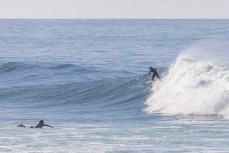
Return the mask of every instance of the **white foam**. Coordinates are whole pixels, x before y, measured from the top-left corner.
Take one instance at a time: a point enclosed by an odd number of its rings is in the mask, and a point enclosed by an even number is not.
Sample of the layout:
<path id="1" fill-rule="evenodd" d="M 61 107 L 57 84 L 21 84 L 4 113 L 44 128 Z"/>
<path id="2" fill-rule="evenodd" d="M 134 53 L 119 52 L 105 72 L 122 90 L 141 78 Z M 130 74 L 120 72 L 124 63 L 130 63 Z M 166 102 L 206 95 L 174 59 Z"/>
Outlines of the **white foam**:
<path id="1" fill-rule="evenodd" d="M 225 117 L 225 118 L 229 118 L 229 69 L 226 67 L 221 67 L 215 64 L 208 61 L 195 61 L 189 58 L 188 56 L 180 55 L 175 62 L 170 68 L 167 76 L 166 76 L 160 81 L 155 82 L 152 88 L 152 93 L 150 97 L 146 100 L 147 108 L 144 110 L 149 113 L 158 112 L 168 114 L 184 114 L 207 115 L 221 115 Z"/>

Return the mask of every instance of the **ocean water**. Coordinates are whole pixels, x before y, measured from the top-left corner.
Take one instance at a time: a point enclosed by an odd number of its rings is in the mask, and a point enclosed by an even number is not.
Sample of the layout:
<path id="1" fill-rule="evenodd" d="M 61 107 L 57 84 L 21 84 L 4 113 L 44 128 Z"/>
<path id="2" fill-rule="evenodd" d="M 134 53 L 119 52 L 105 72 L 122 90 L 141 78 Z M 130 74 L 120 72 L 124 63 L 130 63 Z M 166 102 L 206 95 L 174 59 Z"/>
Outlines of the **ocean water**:
<path id="1" fill-rule="evenodd" d="M 124 153 L 141 152 L 229 152 L 229 20 L 0 20 L 0 110 L 1 114 L 0 121 L 0 152 L 41 152 L 102 153 L 119 152 Z M 41 129 L 16 127 L 19 123 L 28 126 L 35 125 L 42 119 L 54 128 L 45 127 Z M 148 69 L 151 65 L 158 68 L 161 80 L 151 81 L 151 75 L 147 75 Z"/>

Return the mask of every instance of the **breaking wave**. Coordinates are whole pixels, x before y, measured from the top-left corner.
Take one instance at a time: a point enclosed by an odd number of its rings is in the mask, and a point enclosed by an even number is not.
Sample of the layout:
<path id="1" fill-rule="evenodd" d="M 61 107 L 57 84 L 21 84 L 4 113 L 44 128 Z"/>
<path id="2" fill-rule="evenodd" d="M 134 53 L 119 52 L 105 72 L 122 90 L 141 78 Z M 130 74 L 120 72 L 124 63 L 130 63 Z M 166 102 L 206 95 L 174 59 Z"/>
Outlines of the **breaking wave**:
<path id="1" fill-rule="evenodd" d="M 180 114 L 187 115 L 219 115 L 225 118 L 229 118 L 229 69 L 225 66 L 220 66 L 210 61 L 202 60 L 194 60 L 189 57 L 184 55 L 180 55 L 175 62 L 169 69 L 168 74 L 160 81 L 155 82 L 151 90 L 151 94 L 148 98 L 146 102 L 147 108 L 144 110 L 148 113 L 154 113 L 154 112 L 167 114 L 172 115 Z"/>

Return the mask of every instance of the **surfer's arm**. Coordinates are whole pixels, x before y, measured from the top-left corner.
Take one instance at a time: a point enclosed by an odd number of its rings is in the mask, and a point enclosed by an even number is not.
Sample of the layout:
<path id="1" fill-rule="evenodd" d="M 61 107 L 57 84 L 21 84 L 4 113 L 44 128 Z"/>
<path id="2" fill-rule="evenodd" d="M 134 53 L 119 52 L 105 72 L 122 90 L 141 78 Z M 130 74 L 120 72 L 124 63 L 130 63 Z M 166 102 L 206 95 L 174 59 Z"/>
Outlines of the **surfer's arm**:
<path id="1" fill-rule="evenodd" d="M 150 70 L 148 73 L 148 76 L 151 72 Z"/>
<path id="2" fill-rule="evenodd" d="M 49 125 L 45 124 L 42 126 L 45 126 L 53 128 L 54 127 Z"/>

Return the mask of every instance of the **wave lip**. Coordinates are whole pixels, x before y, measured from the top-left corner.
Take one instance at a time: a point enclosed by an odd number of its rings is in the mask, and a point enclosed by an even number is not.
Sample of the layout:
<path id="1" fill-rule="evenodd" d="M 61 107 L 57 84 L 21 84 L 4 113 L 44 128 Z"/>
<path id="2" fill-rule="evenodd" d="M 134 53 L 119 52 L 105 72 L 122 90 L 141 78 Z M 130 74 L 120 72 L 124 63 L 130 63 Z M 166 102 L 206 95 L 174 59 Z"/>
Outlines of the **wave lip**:
<path id="1" fill-rule="evenodd" d="M 195 61 L 191 59 L 185 57 L 181 55 L 177 59 L 175 63 L 171 66 L 169 70 L 168 75 L 163 78 L 162 81 L 156 82 L 152 88 L 152 92 L 151 96 L 147 99 L 146 104 L 147 106 L 145 110 L 147 113 L 151 113 L 156 112 L 174 115 L 177 114 L 182 114 L 186 115 L 190 114 L 197 115 L 221 115 L 226 118 L 229 118 L 229 69 L 226 67 L 220 67 L 216 65 L 211 62 L 205 61 Z"/>

